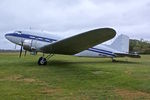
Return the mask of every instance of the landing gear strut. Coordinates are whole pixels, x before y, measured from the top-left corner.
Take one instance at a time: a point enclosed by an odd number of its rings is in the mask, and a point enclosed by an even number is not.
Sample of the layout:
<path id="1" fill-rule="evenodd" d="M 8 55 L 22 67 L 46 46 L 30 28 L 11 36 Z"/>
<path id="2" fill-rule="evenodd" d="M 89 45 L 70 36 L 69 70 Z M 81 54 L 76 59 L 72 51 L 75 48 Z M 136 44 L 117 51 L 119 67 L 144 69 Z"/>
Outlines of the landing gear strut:
<path id="1" fill-rule="evenodd" d="M 47 60 L 48 60 L 55 54 L 50 54 L 46 57 L 45 58 L 43 53 L 43 57 L 40 57 L 38 61 L 38 65 L 47 65 Z"/>
<path id="2" fill-rule="evenodd" d="M 113 58 L 112 58 L 112 62 L 118 62 Z"/>

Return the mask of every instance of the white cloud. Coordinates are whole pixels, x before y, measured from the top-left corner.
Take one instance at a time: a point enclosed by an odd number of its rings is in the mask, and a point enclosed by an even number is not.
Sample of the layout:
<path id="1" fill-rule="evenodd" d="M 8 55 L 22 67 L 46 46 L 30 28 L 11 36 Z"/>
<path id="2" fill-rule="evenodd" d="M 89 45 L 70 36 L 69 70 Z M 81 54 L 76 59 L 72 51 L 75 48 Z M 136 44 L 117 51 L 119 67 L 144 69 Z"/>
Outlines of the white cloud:
<path id="1" fill-rule="evenodd" d="M 149 36 L 150 31 L 149 28 L 150 24 L 149 20 L 150 16 L 149 12 L 150 10 L 150 1 L 148 0 L 128 0 L 124 1 L 118 0 L 60 0 L 7 0 L 1 0 L 0 3 L 0 15 L 1 13 L 0 20 L 0 38 L 4 38 L 1 36 L 4 36 L 4 32 L 10 31 L 11 30 L 22 29 L 26 29 L 30 27 L 35 28 L 33 29 L 52 31 L 50 32 L 58 33 L 62 36 L 72 35 L 81 32 L 91 29 L 101 27 L 113 27 L 118 33 L 119 34 L 126 34 L 130 36 L 132 38 L 139 38 L 150 39 L 150 34 Z M 5 45 L 3 45 L 4 42 L 9 45 L 9 42 L 5 42 L 8 40 L 1 39 L 0 42 L 1 45 L 0 48 L 9 48 Z"/>

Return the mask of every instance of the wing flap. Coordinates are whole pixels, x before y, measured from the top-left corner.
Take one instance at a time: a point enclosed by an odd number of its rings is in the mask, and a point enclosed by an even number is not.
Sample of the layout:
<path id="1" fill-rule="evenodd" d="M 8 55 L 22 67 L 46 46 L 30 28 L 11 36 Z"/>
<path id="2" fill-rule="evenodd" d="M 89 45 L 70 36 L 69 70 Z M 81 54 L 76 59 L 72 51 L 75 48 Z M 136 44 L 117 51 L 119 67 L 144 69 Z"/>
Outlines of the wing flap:
<path id="1" fill-rule="evenodd" d="M 80 52 L 94 46 L 104 42 L 111 39 L 116 35 L 116 31 L 110 28 L 99 28 L 101 29 L 97 29 L 86 32 L 70 37 L 56 42 L 45 46 L 40 49 L 45 53 L 62 54 L 68 55 L 72 55 Z"/>

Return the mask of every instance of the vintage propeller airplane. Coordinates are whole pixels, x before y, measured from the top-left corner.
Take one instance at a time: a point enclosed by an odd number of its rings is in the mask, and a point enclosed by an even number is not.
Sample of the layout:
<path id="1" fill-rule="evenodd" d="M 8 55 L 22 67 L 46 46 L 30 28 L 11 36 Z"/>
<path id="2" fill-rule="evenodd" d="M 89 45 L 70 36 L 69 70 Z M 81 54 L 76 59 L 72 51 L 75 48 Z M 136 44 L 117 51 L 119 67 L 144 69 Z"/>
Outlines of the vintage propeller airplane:
<path id="1" fill-rule="evenodd" d="M 123 57 L 125 56 L 138 58 L 141 57 L 137 54 L 130 54 L 129 51 L 129 37 L 122 35 L 118 36 L 118 37 L 111 45 L 107 45 L 101 44 L 115 37 L 116 33 L 116 32 L 114 29 L 110 28 L 98 28 L 100 29 L 95 29 L 66 38 L 61 38 L 57 36 L 50 34 L 49 34 L 42 32 L 22 31 L 17 31 L 10 33 L 8 33 L 5 35 L 6 39 L 7 39 L 13 43 L 14 43 L 21 46 L 20 53 L 19 57 L 21 57 L 23 48 L 24 49 L 26 54 L 26 50 L 35 54 L 38 52 L 42 52 L 43 54 L 48 54 L 48 56 L 44 57 L 44 55 L 43 56 L 39 58 L 38 63 L 40 65 L 45 65 L 47 64 L 47 60 L 55 54 L 72 55 L 82 57 L 107 57 L 112 58 L 113 61 L 115 61 L 114 58 L 117 57 Z"/>

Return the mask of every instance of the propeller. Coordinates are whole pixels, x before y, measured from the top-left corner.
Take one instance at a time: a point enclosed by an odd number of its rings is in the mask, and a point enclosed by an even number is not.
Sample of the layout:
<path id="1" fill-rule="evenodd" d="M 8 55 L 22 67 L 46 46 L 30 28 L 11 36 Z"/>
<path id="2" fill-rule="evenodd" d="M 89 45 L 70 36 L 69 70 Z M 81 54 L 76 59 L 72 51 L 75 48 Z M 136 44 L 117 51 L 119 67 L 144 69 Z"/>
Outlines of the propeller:
<path id="1" fill-rule="evenodd" d="M 26 56 L 27 52 L 27 50 L 25 50 L 25 52 L 24 56 Z"/>
<path id="2" fill-rule="evenodd" d="M 15 50 L 17 46 L 15 43 Z"/>
<path id="3" fill-rule="evenodd" d="M 21 45 L 19 58 L 21 58 L 22 54 L 23 44 L 23 42 L 21 42 Z"/>

